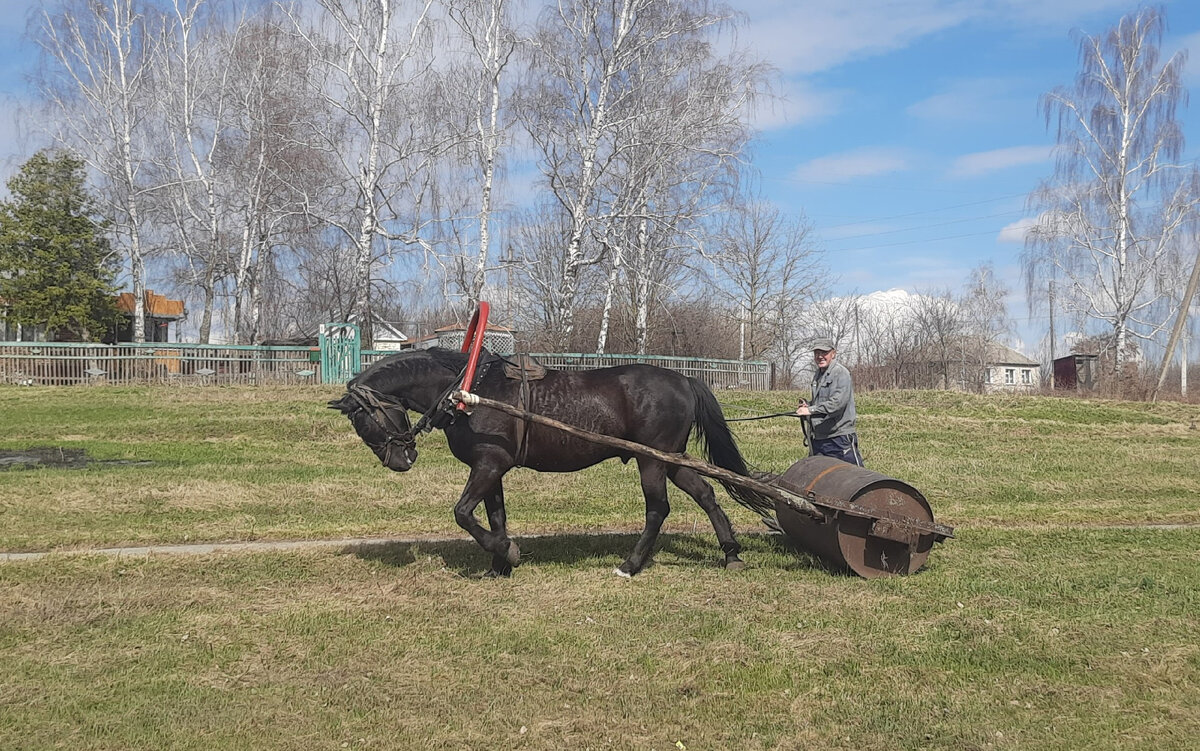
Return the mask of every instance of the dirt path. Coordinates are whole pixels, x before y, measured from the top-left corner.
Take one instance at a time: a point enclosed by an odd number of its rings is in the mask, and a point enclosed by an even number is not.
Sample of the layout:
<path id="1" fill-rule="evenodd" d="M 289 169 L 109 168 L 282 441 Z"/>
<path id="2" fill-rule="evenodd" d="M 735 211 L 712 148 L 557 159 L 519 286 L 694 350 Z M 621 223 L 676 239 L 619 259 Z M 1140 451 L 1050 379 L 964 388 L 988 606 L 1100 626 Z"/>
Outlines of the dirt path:
<path id="1" fill-rule="evenodd" d="M 417 537 L 320 539 L 281 541 L 259 541 L 152 545 L 128 547 L 82 548 L 29 552 L 0 552 L 0 563 L 9 562 L 34 561 L 53 556 L 99 555 L 115 557 L 144 557 L 158 555 L 203 555 L 305 550 L 393 545 L 398 544 L 464 542 L 470 539 L 465 536 L 430 536 Z M 1200 529 L 1200 523 L 1164 524 L 1147 524 L 1069 525 L 1061 527 L 1042 525 L 988 527 L 993 529 L 1038 531 L 1056 529 L 1099 530 L 1167 530 Z M 617 530 L 583 533 L 597 536 L 613 534 L 636 534 L 636 530 Z M 515 536 L 517 540 L 549 536 L 535 533 Z M 767 534 L 766 530 L 739 530 L 740 534 Z M 686 531 L 672 534 L 688 534 Z M 550 534 L 569 534 L 559 532 Z"/>

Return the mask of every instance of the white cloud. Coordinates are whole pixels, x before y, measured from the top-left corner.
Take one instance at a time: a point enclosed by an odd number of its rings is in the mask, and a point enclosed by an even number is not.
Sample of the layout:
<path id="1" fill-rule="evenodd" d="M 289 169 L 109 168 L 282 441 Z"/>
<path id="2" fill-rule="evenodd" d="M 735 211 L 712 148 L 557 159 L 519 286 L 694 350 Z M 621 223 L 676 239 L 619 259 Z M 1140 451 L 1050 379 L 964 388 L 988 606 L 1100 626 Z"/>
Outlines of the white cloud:
<path id="1" fill-rule="evenodd" d="M 833 90 L 820 91 L 807 82 L 795 80 L 788 80 L 783 82 L 777 98 L 768 102 L 746 118 L 752 126 L 763 131 L 787 128 L 801 124 L 810 123 L 830 116 L 836 113 L 840 107 L 844 94 Z"/>
<path id="2" fill-rule="evenodd" d="M 988 77 L 951 82 L 944 91 L 910 105 L 906 111 L 912 117 L 936 123 L 954 124 L 986 122 L 996 117 L 997 113 L 1020 111 L 1023 107 L 1031 113 L 1036 110 L 1036 99 L 1028 98 L 1018 92 L 1019 82 L 1014 79 L 1002 77 Z"/>
<path id="3" fill-rule="evenodd" d="M 941 0 L 915 0 L 899 3 L 894 0 L 789 0 L 749 0 L 738 7 L 752 20 L 742 34 L 756 52 L 776 65 L 787 74 L 810 73 L 828 69 L 845 62 L 900 49 L 928 34 L 958 25 L 971 16 L 973 11 L 960 4 Z"/>
<path id="4" fill-rule="evenodd" d="M 948 173 L 950 177 L 977 177 L 1006 169 L 1049 161 L 1054 147 L 1046 145 L 1044 146 L 1021 146 L 1004 148 L 964 155 L 955 160 Z"/>
<path id="5" fill-rule="evenodd" d="M 909 154 L 904 150 L 879 147 L 865 147 L 863 148 L 817 158 L 803 164 L 796 168 L 792 174 L 792 178 L 806 182 L 823 182 L 842 183 L 865 177 L 869 177 L 907 170 L 911 162 Z"/>
<path id="6" fill-rule="evenodd" d="M 923 37 L 970 22 L 1060 35 L 1065 28 L 1088 25 L 1087 20 L 1102 19 L 1105 26 L 1094 29 L 1093 34 L 1112 24 L 1111 12 L 1128 9 L 1129 0 L 852 0 L 743 0 L 737 6 L 751 21 L 739 34 L 759 55 L 775 64 L 786 74 L 807 74 L 830 69 L 849 61 L 860 60 L 907 47 Z"/>
<path id="7" fill-rule="evenodd" d="M 1038 221 L 1036 217 L 1028 217 L 1009 224 L 1002 228 L 998 234 L 997 239 L 997 243 L 1020 244 L 1024 243 L 1028 232 Z"/>

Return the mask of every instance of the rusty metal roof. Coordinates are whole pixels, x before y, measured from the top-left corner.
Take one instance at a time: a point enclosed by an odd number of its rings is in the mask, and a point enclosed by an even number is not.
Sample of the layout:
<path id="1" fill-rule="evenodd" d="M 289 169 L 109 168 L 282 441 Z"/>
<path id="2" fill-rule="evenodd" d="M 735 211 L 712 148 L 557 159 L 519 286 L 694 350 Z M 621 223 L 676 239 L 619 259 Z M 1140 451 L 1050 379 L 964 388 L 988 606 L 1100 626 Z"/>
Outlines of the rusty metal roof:
<path id="1" fill-rule="evenodd" d="M 161 318 L 182 318 L 185 314 L 184 302 L 180 300 L 172 300 L 146 289 L 144 296 L 144 308 L 146 314 Z M 126 292 L 118 294 L 117 307 L 120 312 L 130 314 L 134 312 L 135 302 L 133 293 Z"/>

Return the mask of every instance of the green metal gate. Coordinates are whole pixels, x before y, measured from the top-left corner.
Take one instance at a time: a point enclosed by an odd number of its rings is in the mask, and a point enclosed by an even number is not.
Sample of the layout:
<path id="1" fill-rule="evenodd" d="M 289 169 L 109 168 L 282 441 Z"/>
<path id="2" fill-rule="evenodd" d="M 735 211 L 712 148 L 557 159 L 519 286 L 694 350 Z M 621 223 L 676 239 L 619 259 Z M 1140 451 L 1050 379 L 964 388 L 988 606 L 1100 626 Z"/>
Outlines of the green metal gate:
<path id="1" fill-rule="evenodd" d="M 346 323 L 325 323 L 320 326 L 319 340 L 321 359 L 322 382 L 329 384 L 345 383 L 361 371 L 361 335 L 358 325 Z"/>

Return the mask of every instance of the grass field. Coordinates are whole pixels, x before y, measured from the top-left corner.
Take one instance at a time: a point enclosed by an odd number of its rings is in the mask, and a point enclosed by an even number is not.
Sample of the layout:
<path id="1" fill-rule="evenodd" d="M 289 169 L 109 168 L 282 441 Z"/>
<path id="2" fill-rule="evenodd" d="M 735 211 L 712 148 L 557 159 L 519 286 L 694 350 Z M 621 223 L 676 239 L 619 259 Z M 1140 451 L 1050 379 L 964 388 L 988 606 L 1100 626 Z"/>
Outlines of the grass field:
<path id="1" fill-rule="evenodd" d="M 828 574 L 781 537 L 763 534 L 753 515 L 720 496 L 742 535 L 748 571 L 725 573 L 711 527 L 693 503 L 678 494 L 655 564 L 630 582 L 609 573 L 630 550 L 643 513 L 635 471 L 616 462 L 567 476 L 516 471 L 506 481 L 510 526 L 522 545 L 525 561 L 510 580 L 479 579 L 489 560 L 455 525 L 449 510 L 466 476 L 437 435 L 424 438 L 417 468 L 403 476 L 383 470 L 341 416 L 323 408 L 331 389 L 0 389 L 0 450 L 48 446 L 85 450 L 97 463 L 87 468 L 0 471 L 0 551 L 62 550 L 150 543 L 350 537 L 428 537 L 430 541 L 297 552 L 131 558 L 65 554 L 0 565 L 0 748 L 795 749 L 1191 749 L 1200 746 L 1200 410 L 1195 406 L 909 392 L 860 394 L 861 438 L 870 467 L 915 484 L 958 537 L 934 549 L 928 569 L 913 577 L 871 581 Z M 793 421 L 777 420 L 736 425 L 744 452 L 756 465 L 781 471 L 801 450 Z M 729 415 L 789 408 L 794 394 L 720 394 Z"/>

